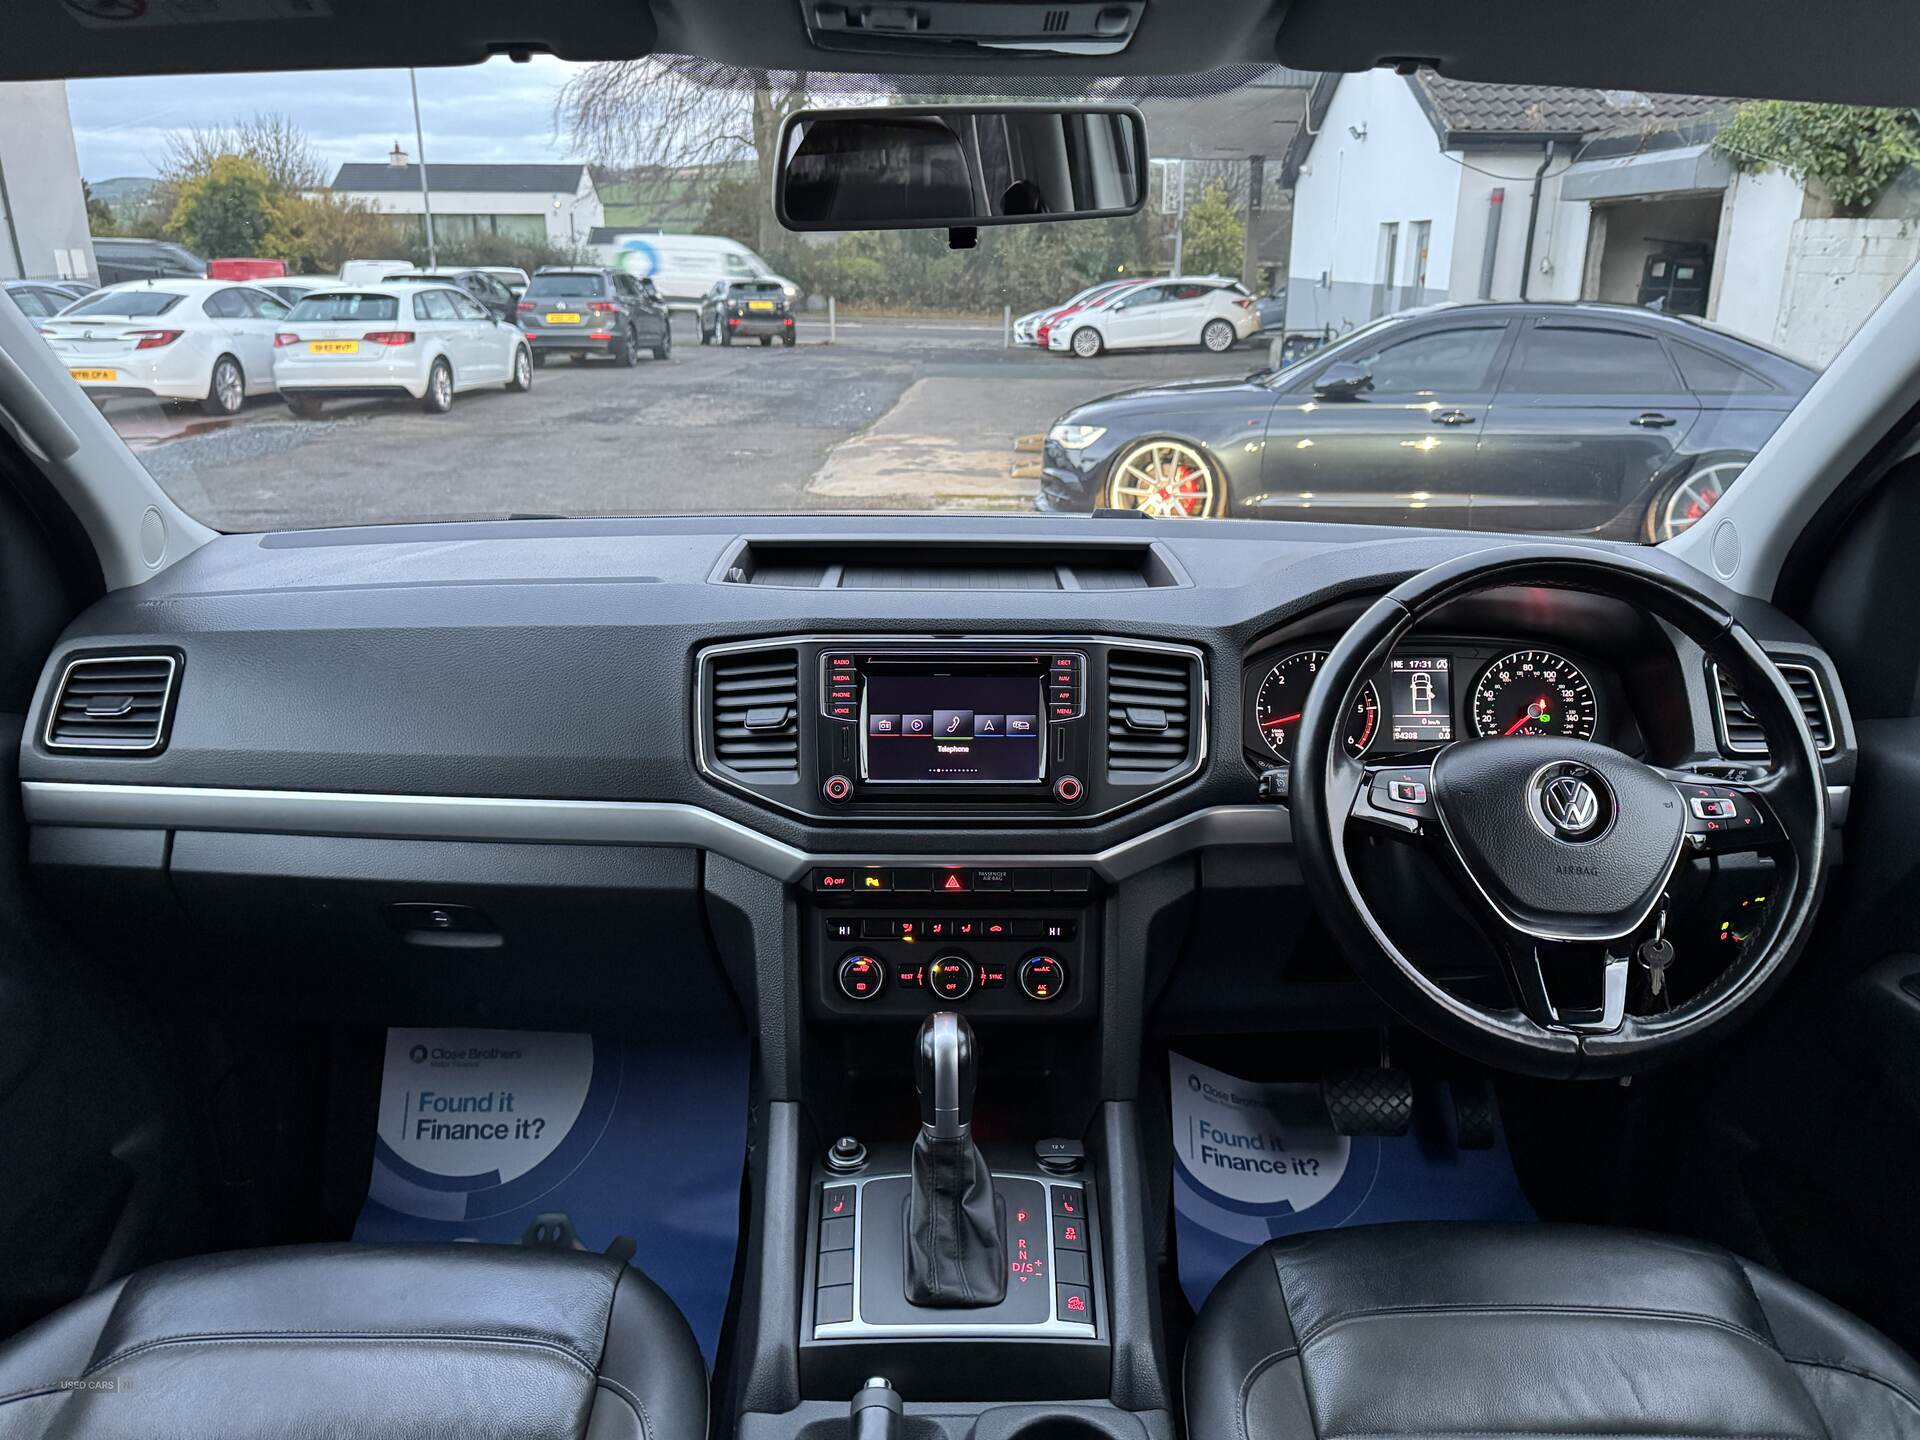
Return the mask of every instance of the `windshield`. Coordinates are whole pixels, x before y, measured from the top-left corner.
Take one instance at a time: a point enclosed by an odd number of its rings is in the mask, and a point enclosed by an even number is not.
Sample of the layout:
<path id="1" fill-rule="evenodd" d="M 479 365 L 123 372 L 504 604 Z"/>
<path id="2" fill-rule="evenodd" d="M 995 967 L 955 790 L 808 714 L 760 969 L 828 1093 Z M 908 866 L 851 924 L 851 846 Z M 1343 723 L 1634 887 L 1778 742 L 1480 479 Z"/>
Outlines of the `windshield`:
<path id="1" fill-rule="evenodd" d="M 219 260 L 280 261 L 288 274 L 363 285 L 402 271 L 533 276 L 509 289 L 476 277 L 397 328 L 392 296 L 321 293 L 279 318 L 211 298 L 171 341 L 112 352 L 49 325 L 44 337 L 165 489 L 203 522 L 230 530 L 536 515 L 860 511 L 1074 515 L 1128 509 L 1179 520 L 1337 521 L 1662 541 L 1706 516 L 1920 253 L 1920 124 L 1911 112 L 1692 95 L 1466 83 L 1427 71 L 1320 74 L 1250 65 L 1194 76 L 1022 83 L 1023 100 L 1133 102 L 1146 117 L 1147 203 L 1127 218 L 982 227 L 971 249 L 937 229 L 788 233 L 772 213 L 775 135 L 803 107 L 963 101 L 1006 92 L 1000 79 L 767 73 L 663 55 L 594 65 L 535 59 L 418 73 L 418 116 L 405 70 L 74 80 L 35 144 L 75 156 L 69 185 L 9 178 L 15 210 L 84 207 L 92 249 L 61 245 L 25 257 L 25 274 L 119 284 Z M 90 297 L 65 317 L 164 315 L 179 297 L 144 289 Z M 384 322 L 362 334 L 300 332 L 323 321 Z"/>

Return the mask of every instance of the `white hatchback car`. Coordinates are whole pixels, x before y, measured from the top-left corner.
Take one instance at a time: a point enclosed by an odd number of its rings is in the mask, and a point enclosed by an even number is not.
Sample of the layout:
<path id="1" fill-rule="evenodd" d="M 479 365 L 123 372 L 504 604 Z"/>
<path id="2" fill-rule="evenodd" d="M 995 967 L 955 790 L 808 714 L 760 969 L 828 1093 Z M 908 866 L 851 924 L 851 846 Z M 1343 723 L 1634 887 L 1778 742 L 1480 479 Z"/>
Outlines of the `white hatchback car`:
<path id="1" fill-rule="evenodd" d="M 1240 282 L 1225 276 L 1187 276 L 1122 289 L 1088 304 L 1085 309 L 1050 325 L 1047 344 L 1051 351 L 1071 350 L 1079 358 L 1092 358 L 1107 350 L 1199 346 L 1213 353 L 1223 353 L 1260 329 L 1256 302 Z"/>
<path id="2" fill-rule="evenodd" d="M 446 413 L 457 391 L 499 384 L 521 393 L 531 388 L 533 365 L 527 337 L 518 327 L 500 320 L 465 292 L 449 286 L 401 282 L 317 291 L 297 303 L 274 338 L 274 372 L 281 391 L 295 415 L 312 419 L 329 398 L 409 397 L 420 401 L 427 413 Z"/>
<path id="3" fill-rule="evenodd" d="M 41 333 L 81 386 L 96 399 L 135 397 L 198 402 L 209 415 L 236 415 L 247 395 L 274 391 L 274 336 L 290 307 L 257 286 L 222 281 L 166 278 L 124 282 L 97 291 L 40 324 Z"/>

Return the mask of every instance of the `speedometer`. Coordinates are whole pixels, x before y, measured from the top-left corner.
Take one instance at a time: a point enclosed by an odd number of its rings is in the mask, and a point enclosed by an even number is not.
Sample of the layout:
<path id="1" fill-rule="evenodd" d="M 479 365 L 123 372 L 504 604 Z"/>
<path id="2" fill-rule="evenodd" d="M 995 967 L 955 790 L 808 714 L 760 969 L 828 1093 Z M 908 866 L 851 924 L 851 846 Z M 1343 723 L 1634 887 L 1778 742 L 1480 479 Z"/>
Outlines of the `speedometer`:
<path id="1" fill-rule="evenodd" d="M 1588 678 L 1567 658 L 1542 649 L 1525 649 L 1497 659 L 1483 671 L 1473 691 L 1472 714 L 1475 730 L 1481 737 L 1524 736 L 1561 736 L 1590 740 L 1596 730 L 1596 704 Z"/>
<path id="2" fill-rule="evenodd" d="M 1262 741 L 1275 756 L 1290 761 L 1294 739 L 1309 690 L 1328 651 L 1302 651 L 1284 657 L 1267 672 L 1256 693 L 1255 718 Z M 1379 727 L 1380 701 L 1372 681 L 1365 683 L 1350 712 L 1344 741 L 1349 755 L 1360 756 L 1370 745 Z"/>

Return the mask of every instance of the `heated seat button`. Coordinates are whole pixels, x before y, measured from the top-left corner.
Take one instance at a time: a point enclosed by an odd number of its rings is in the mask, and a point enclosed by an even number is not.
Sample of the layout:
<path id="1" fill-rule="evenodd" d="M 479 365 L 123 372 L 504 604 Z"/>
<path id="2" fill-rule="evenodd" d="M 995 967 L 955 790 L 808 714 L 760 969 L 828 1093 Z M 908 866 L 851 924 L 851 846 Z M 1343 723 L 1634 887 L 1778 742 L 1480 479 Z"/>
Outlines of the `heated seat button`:
<path id="1" fill-rule="evenodd" d="M 840 1217 L 850 1219 L 854 1216 L 857 1204 L 858 1187 L 854 1185 L 832 1185 L 823 1188 L 821 1210 L 822 1222 Z"/>

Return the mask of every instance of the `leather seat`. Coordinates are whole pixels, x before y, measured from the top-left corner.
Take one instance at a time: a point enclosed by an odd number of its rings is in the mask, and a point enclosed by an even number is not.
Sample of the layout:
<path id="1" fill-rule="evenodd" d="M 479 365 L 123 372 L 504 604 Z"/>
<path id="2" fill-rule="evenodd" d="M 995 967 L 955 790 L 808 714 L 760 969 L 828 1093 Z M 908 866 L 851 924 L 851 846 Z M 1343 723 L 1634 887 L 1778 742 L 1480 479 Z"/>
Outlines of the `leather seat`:
<path id="1" fill-rule="evenodd" d="M 334 1245 L 243 1251 L 167 1263 L 135 1274 L 69 1305 L 0 1347 L 0 1435 L 12 1440 L 410 1440 L 446 1436 L 481 1440 L 705 1440 L 707 1420 L 706 1371 L 695 1340 L 674 1304 L 640 1272 L 614 1259 L 589 1254 L 485 1245 Z"/>
<path id="2" fill-rule="evenodd" d="M 1735 1437 L 1777 1440 L 1887 1440 L 1920 1436 L 1920 1367 L 1875 1330 L 1803 1288 L 1713 1246 L 1671 1238 L 1577 1227 L 1410 1224 L 1317 1233 L 1267 1244 L 1229 1271 L 1204 1306 L 1189 1343 L 1185 1371 L 1187 1433 L 1194 1440 L 1385 1440 L 1389 1437 L 1630 1437 L 1635 1440 Z"/>

